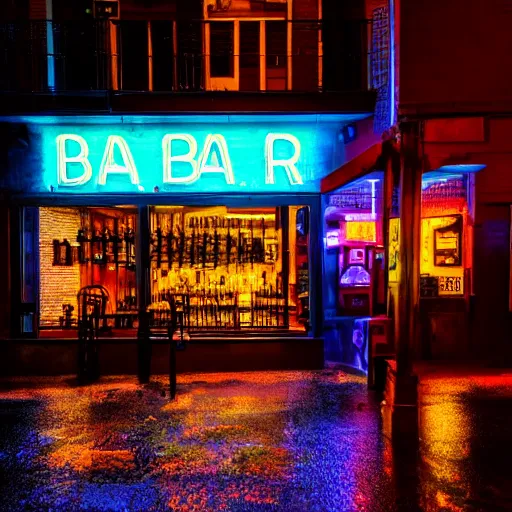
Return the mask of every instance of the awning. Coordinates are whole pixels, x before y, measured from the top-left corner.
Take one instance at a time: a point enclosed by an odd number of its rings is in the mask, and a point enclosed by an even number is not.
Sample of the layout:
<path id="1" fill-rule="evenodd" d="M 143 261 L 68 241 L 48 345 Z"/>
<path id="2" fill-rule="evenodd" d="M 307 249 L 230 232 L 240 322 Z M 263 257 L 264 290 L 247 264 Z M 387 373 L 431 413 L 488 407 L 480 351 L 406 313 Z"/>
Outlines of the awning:
<path id="1" fill-rule="evenodd" d="M 321 182 L 321 192 L 326 193 L 330 192 L 374 170 L 376 165 L 377 159 L 381 155 L 382 147 L 381 143 L 376 143 L 356 157 L 350 160 L 324 178 Z"/>

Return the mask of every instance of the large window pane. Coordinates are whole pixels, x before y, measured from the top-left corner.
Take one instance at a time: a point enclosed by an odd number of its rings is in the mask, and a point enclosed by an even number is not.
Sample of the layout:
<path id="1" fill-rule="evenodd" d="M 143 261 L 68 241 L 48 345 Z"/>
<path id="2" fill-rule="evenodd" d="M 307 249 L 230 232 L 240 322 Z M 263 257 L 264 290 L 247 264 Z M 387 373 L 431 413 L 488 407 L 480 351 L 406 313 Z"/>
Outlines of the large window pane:
<path id="1" fill-rule="evenodd" d="M 293 328 L 303 330 L 308 327 L 309 303 L 308 260 L 307 256 L 308 234 L 297 234 L 297 209 L 287 209 L 284 214 L 281 208 L 237 209 L 222 207 L 194 208 L 176 207 L 154 207 L 151 212 L 151 278 L 152 310 L 166 312 L 173 302 L 179 302 L 185 309 L 185 321 L 189 330 L 286 329 Z M 305 211 L 301 211 L 299 217 L 304 218 Z M 287 244 L 291 250 L 283 253 Z M 289 224 L 283 225 L 285 217 Z"/>
<path id="2" fill-rule="evenodd" d="M 40 314 L 40 329 L 50 328 L 68 329 L 77 327 L 78 315 L 78 303 L 77 296 L 80 291 L 88 290 L 92 293 L 101 290 L 105 297 L 104 304 L 101 310 L 101 325 L 104 330 L 110 332 L 116 329 L 133 328 L 137 314 L 135 252 L 136 209 L 128 207 L 120 208 L 59 208 L 41 207 L 39 211 Z"/>

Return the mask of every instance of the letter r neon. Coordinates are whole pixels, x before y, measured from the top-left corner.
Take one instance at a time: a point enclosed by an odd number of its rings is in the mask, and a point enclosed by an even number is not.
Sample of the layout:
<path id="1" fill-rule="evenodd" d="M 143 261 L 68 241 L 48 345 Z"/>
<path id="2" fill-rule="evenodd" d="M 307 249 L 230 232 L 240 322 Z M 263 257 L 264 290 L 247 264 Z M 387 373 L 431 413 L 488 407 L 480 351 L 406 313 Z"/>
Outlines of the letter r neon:
<path id="1" fill-rule="evenodd" d="M 265 142 L 265 159 L 266 161 L 265 184 L 275 184 L 275 174 L 274 169 L 279 166 L 284 168 L 291 185 L 300 185 L 304 183 L 296 164 L 300 156 L 301 147 L 298 139 L 294 136 L 290 134 L 279 134 L 271 133 L 267 135 Z M 293 155 L 287 159 L 274 159 L 274 143 L 278 140 L 283 140 L 291 143 L 294 149 Z"/>

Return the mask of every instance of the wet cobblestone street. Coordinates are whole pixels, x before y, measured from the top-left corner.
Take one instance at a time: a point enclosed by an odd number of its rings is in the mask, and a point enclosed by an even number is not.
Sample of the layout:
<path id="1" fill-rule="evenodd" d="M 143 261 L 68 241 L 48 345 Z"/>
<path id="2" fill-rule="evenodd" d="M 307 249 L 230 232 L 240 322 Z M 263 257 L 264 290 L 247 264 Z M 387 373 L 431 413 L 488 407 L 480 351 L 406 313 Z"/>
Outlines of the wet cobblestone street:
<path id="1" fill-rule="evenodd" d="M 475 409 L 472 428 L 460 399 L 466 387 L 446 380 L 430 381 L 423 385 L 421 416 L 422 462 L 415 467 L 414 454 L 396 451 L 383 433 L 380 396 L 366 390 L 366 379 L 331 370 L 319 372 L 269 372 L 179 375 L 177 400 L 170 402 L 165 378 L 154 378 L 148 386 L 139 386 L 135 378 L 108 377 L 89 387 L 77 387 L 71 379 L 27 379 L 0 393 L 0 426 L 1 510 L 12 511 L 265 511 L 302 512 L 424 510 L 458 511 L 511 510 L 505 480 L 511 475 L 499 452 L 500 434 L 492 436 L 478 430 L 479 409 Z M 506 421 L 511 412 L 502 412 L 496 421 Z M 498 428 L 506 437 L 510 424 Z M 496 418 L 491 404 L 484 412 Z M 482 391 L 472 392 L 484 404 Z M 484 440 L 484 447 L 478 448 L 478 439 Z M 503 446 L 503 458 L 511 449 Z M 475 463 L 483 465 L 481 475 Z"/>
<path id="2" fill-rule="evenodd" d="M 170 403 L 163 378 L 143 387 L 133 379 L 104 378 L 99 384 L 82 388 L 51 384 L 4 393 L 2 403 L 2 469 L 8 486 L 3 492 L 5 510 L 82 510 L 95 511 L 126 510 L 143 511 L 176 510 L 289 511 L 366 510 L 369 504 L 378 501 L 384 510 L 390 509 L 394 497 L 389 495 L 390 475 L 386 467 L 386 447 L 381 435 L 379 403 L 369 398 L 364 379 L 337 372 L 300 373 L 258 373 L 179 376 L 177 399 Z"/>

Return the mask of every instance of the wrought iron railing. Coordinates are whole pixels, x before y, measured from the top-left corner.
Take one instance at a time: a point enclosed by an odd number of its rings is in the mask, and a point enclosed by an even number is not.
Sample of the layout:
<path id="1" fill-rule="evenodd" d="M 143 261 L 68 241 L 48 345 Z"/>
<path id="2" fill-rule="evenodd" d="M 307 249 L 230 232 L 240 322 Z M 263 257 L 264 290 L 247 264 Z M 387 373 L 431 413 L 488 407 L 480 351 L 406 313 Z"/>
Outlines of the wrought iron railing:
<path id="1" fill-rule="evenodd" d="M 366 21 L 351 25 L 349 42 L 341 37 L 337 48 L 326 47 L 327 42 L 322 40 L 322 21 L 283 22 L 285 31 L 292 30 L 292 48 L 286 49 L 286 37 L 260 43 L 258 23 L 242 37 L 238 48 L 223 41 L 221 45 L 205 44 L 209 31 L 204 29 L 207 22 L 187 23 L 160 20 L 156 21 L 92 20 L 80 22 L 43 21 L 0 23 L 0 65 L 4 72 L 0 74 L 0 91 L 7 92 L 139 91 L 146 92 L 187 92 L 209 90 L 264 91 L 283 91 L 364 90 L 372 86 L 368 56 L 376 57 L 369 47 L 368 25 Z"/>

